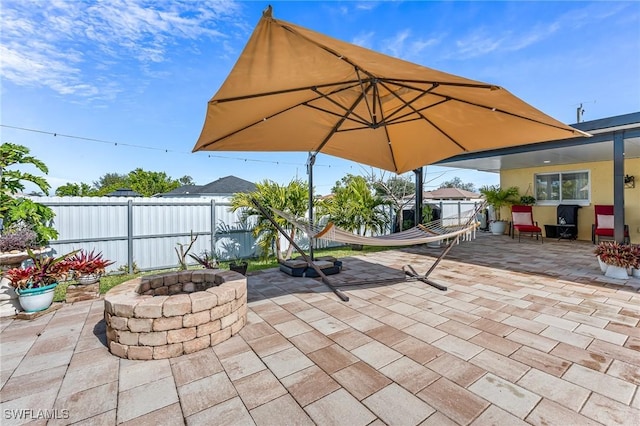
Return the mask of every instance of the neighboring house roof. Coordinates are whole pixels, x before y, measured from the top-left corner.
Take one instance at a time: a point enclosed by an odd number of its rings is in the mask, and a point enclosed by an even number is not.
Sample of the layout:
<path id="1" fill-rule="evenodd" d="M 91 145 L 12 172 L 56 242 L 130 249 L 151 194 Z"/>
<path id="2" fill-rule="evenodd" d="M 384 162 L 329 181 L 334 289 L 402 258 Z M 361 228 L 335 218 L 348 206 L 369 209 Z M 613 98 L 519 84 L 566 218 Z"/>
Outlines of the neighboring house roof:
<path id="1" fill-rule="evenodd" d="M 184 185 L 165 193 L 161 194 L 162 195 L 184 195 L 197 193 L 202 187 L 203 186 L 197 185 Z"/>
<path id="2" fill-rule="evenodd" d="M 246 193 L 255 191 L 256 187 L 254 183 L 234 176 L 226 176 L 211 182 L 205 185 L 184 185 L 166 193 L 160 194 L 161 197 L 168 196 L 194 196 L 217 195 L 228 195 L 242 192 Z"/>
<path id="3" fill-rule="evenodd" d="M 252 192 L 256 190 L 255 184 L 249 181 L 233 176 L 226 176 L 203 186 L 199 192 L 202 194 L 232 194 L 240 192 Z"/>
<path id="4" fill-rule="evenodd" d="M 105 195 L 105 196 L 112 197 L 141 197 L 143 196 L 139 193 L 129 188 L 120 188 L 118 189 Z"/>
<path id="5" fill-rule="evenodd" d="M 461 189 L 457 188 L 442 188 L 432 191 L 425 191 L 423 194 L 423 199 L 467 199 L 480 198 L 480 194 L 475 193 Z"/>

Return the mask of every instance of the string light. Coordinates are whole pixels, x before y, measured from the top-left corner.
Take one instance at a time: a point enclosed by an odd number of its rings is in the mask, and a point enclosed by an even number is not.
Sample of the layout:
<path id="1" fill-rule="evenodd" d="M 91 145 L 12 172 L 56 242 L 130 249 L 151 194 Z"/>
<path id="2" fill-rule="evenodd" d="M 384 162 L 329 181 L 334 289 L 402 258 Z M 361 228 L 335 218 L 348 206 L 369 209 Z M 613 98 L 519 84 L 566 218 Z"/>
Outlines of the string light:
<path id="1" fill-rule="evenodd" d="M 98 143 L 106 144 L 116 146 L 123 146 L 131 148 L 140 149 L 153 150 L 168 153 L 173 153 L 189 155 L 193 155 L 193 153 L 188 151 L 181 151 L 135 144 L 110 141 L 94 138 L 65 134 L 54 132 L 8 125 L 0 124 L 0 127 L 29 132 L 51 135 L 55 137 L 60 137 Z M 254 159 L 242 157 L 211 154 L 208 154 L 208 158 L 216 158 L 228 160 L 234 160 L 248 162 L 265 163 L 279 165 L 284 165 L 303 166 L 306 164 L 298 163 L 266 160 L 260 159 Z M 330 167 L 330 165 L 316 164 L 316 166 L 325 167 Z"/>
<path id="2" fill-rule="evenodd" d="M 131 148 L 140 149 L 153 150 L 168 153 L 173 153 L 189 155 L 194 155 L 189 151 L 181 151 L 135 144 L 131 144 L 81 136 L 64 134 L 36 129 L 0 124 L 0 127 L 29 132 L 50 135 L 58 137 L 80 140 L 99 143 L 116 146 L 123 146 Z M 214 154 L 208 154 L 207 158 L 216 158 L 228 160 L 235 160 L 239 161 L 283 165 L 302 166 L 306 167 L 307 163 L 295 163 L 257 159 L 253 159 L 244 157 L 229 156 Z M 450 168 L 451 170 L 429 173 L 425 173 L 425 175 L 436 174 L 442 175 L 453 172 L 457 170 L 470 171 L 467 169 Z M 315 163 L 314 167 L 324 167 L 331 168 L 333 165 L 325 164 L 321 164 Z M 342 166 L 353 171 L 354 165 Z"/>

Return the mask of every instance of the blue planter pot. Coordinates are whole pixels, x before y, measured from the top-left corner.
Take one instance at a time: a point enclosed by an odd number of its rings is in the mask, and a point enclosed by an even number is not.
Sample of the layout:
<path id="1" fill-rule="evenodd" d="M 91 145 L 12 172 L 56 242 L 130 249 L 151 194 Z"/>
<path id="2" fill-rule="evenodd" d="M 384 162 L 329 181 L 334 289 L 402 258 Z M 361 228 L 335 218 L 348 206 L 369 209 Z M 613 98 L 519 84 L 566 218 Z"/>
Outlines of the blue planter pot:
<path id="1" fill-rule="evenodd" d="M 26 312 L 36 312 L 44 310 L 50 307 L 53 301 L 55 289 L 58 283 L 55 283 L 44 287 L 23 289 L 16 289 L 20 304 Z"/>

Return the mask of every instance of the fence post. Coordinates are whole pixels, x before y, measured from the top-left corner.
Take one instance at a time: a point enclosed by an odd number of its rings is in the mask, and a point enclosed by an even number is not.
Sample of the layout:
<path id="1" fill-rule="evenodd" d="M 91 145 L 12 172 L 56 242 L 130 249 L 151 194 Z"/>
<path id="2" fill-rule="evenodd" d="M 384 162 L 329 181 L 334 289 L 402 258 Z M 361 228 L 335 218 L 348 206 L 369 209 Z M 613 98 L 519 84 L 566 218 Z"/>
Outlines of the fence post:
<path id="1" fill-rule="evenodd" d="M 210 223 L 211 231 L 211 242 L 210 246 L 212 257 L 215 253 L 216 241 L 216 229 L 215 225 L 216 221 L 216 204 L 214 199 L 211 199 L 211 205 L 210 203 L 211 213 L 210 217 L 211 219 L 211 225 Z"/>
<path id="2" fill-rule="evenodd" d="M 134 274 L 133 261 L 133 200 L 128 200 L 127 208 L 128 226 L 127 232 L 128 254 L 127 253 L 128 260 L 128 274 Z"/>
<path id="3" fill-rule="evenodd" d="M 461 205 L 461 201 L 458 201 L 458 225 L 459 227 L 462 223 L 461 212 L 462 214 Z"/>

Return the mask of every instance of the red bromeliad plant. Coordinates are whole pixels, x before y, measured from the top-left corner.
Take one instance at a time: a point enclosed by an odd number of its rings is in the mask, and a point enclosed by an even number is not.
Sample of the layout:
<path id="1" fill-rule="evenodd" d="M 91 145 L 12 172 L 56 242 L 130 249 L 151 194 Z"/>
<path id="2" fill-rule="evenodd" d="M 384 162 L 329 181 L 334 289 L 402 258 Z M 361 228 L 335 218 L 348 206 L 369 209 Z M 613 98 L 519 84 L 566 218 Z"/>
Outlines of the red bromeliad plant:
<path id="1" fill-rule="evenodd" d="M 69 259 L 70 267 L 73 271 L 73 272 L 79 276 L 95 274 L 99 276 L 105 274 L 105 268 L 115 263 L 114 261 L 107 260 L 102 258 L 102 253 L 100 252 L 96 254 L 94 249 L 88 253 L 82 249 Z"/>
<path id="2" fill-rule="evenodd" d="M 633 244 L 635 245 L 631 245 L 631 252 L 635 259 L 635 262 L 631 266 L 636 269 L 640 269 L 640 245 L 638 244 Z"/>
<path id="3" fill-rule="evenodd" d="M 75 251 L 56 258 L 52 257 L 37 257 L 31 250 L 27 249 L 27 251 L 33 264 L 24 269 L 20 268 L 13 268 L 8 270 L 5 274 L 10 281 L 11 286 L 17 289 L 24 289 L 44 287 L 58 282 L 66 278 L 71 268 L 69 258 L 77 252 Z"/>
<path id="4" fill-rule="evenodd" d="M 637 265 L 638 259 L 634 252 L 635 250 L 631 245 L 623 244 L 614 241 L 612 242 L 605 241 L 599 243 L 594 252 L 606 264 L 625 268 L 634 267 Z"/>

